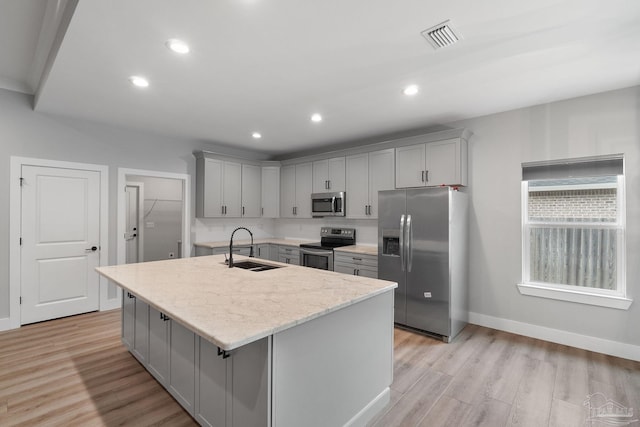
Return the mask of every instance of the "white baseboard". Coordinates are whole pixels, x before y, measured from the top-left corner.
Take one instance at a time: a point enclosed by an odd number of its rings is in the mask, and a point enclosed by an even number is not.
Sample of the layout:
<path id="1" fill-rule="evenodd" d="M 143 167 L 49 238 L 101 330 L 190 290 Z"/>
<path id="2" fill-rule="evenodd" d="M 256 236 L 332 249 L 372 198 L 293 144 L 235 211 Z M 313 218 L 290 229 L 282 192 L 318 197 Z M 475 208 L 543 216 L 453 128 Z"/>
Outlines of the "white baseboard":
<path id="1" fill-rule="evenodd" d="M 486 315 L 472 312 L 469 315 L 469 323 L 516 334 L 596 352 L 632 360 L 636 361 L 640 361 L 640 346 L 594 337 L 536 325 Z"/>
<path id="2" fill-rule="evenodd" d="M 12 329 L 11 324 L 10 318 L 0 318 L 0 331 L 4 331 Z"/>

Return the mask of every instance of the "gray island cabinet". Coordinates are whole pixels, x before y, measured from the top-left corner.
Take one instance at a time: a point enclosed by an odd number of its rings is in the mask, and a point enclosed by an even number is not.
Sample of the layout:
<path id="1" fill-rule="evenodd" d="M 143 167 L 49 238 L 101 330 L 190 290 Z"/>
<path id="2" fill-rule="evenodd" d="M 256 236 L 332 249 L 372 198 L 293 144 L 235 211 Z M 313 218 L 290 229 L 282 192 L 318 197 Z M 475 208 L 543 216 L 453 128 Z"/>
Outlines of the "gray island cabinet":
<path id="1" fill-rule="evenodd" d="M 122 323 L 122 341 L 132 354 L 154 377 L 202 426 L 364 426 L 389 400 L 393 365 L 393 293 L 396 283 L 270 262 L 282 268 L 258 272 L 225 267 L 223 256 L 210 256 L 98 268 L 98 272 L 123 288 Z"/>

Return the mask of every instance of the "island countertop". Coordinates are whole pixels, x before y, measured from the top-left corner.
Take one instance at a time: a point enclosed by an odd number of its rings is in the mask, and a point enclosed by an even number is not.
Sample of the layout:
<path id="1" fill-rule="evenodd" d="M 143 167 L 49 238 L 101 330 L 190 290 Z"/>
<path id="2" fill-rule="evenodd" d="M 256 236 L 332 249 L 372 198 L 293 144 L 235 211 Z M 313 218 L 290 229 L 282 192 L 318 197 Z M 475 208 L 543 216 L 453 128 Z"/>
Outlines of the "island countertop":
<path id="1" fill-rule="evenodd" d="M 144 301 L 222 349 L 229 351 L 241 346 L 391 290 L 397 287 L 397 283 L 343 274 L 270 261 L 251 259 L 266 264 L 283 266 L 276 269 L 258 272 L 225 266 L 223 255 L 208 256 L 102 267 L 95 269 L 101 274 Z M 233 256 L 236 263 L 248 257 Z"/>

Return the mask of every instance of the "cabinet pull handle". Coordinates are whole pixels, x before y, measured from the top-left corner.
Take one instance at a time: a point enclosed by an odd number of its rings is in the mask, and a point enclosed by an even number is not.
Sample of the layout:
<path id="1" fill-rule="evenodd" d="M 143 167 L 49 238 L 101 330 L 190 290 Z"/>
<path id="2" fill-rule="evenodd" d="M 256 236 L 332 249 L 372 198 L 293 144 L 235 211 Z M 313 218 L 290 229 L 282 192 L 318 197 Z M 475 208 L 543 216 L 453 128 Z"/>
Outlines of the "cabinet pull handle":
<path id="1" fill-rule="evenodd" d="M 165 321 L 165 322 L 170 320 L 169 316 L 168 316 L 165 314 L 161 312 L 160 313 L 160 319 L 164 321 Z"/>
<path id="2" fill-rule="evenodd" d="M 351 258 L 355 261 L 362 261 L 362 258 L 353 257 Z"/>
<path id="3" fill-rule="evenodd" d="M 242 206 L 242 214 L 244 217 L 245 213 L 245 208 L 246 207 Z"/>
<path id="4" fill-rule="evenodd" d="M 221 214 L 224 215 L 224 205 L 221 205 Z"/>
<path id="5" fill-rule="evenodd" d="M 223 359 L 225 359 L 229 357 L 230 356 L 230 352 L 228 352 L 225 350 L 223 350 L 218 347 L 218 356 L 222 356 Z"/>
<path id="6" fill-rule="evenodd" d="M 264 209 L 262 206 L 261 211 L 261 215 L 264 216 Z"/>
<path id="7" fill-rule="evenodd" d="M 135 298 L 135 296 L 129 292 L 127 292 L 127 297 L 130 298 Z"/>
<path id="8" fill-rule="evenodd" d="M 426 177 L 426 182 L 430 181 L 429 180 L 429 171 L 427 170 L 425 171 Z"/>
<path id="9" fill-rule="evenodd" d="M 423 171 L 425 170 L 421 171 L 422 175 L 421 180 L 423 182 L 425 182 L 425 171 Z"/>

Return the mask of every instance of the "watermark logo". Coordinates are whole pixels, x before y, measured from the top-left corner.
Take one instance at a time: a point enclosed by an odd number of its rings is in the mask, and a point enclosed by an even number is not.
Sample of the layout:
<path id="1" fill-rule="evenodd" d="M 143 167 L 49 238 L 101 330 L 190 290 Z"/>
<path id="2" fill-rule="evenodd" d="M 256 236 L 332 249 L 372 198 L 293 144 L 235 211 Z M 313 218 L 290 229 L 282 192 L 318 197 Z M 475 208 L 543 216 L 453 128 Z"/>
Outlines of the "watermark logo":
<path id="1" fill-rule="evenodd" d="M 587 396 L 583 404 L 588 410 L 588 415 L 585 422 L 586 425 L 595 426 L 626 426 L 638 422 L 638 418 L 634 418 L 633 408 L 626 407 L 617 402 L 607 398 L 603 393 L 598 392 Z"/>

